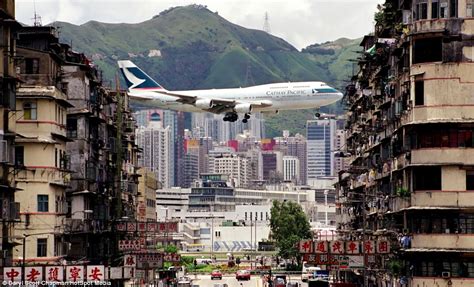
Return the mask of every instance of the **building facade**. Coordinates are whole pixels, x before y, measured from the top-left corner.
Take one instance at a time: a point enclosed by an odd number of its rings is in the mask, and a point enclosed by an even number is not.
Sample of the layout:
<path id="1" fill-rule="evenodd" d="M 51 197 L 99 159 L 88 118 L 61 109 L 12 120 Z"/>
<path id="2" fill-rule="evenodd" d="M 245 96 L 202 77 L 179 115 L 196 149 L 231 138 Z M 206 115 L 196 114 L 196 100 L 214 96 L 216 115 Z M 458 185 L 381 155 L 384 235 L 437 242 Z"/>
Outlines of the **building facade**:
<path id="1" fill-rule="evenodd" d="M 386 286 L 396 283 L 395 277 L 411 286 L 472 286 L 474 263 L 473 231 L 470 227 L 473 219 L 471 192 L 474 188 L 472 130 L 474 126 L 473 93 L 474 89 L 473 40 L 474 23 L 472 1 L 429 0 L 425 1 L 395 1 L 387 0 L 375 17 L 375 34 L 365 36 L 361 44 L 364 50 L 359 60 L 360 70 L 348 87 L 345 99 L 348 108 L 347 141 L 347 152 L 352 155 L 347 171 L 340 175 L 338 193 L 338 229 L 346 239 L 363 238 L 367 240 L 389 239 L 393 250 L 389 256 L 376 255 L 367 266 L 365 283 Z"/>
<path id="2" fill-rule="evenodd" d="M 334 174 L 334 151 L 335 141 L 334 141 L 336 126 L 336 120 L 332 119 L 321 119 L 317 120 L 309 120 L 306 125 L 307 137 L 307 157 L 306 161 L 307 167 L 306 171 L 307 173 L 307 181 L 316 179 L 321 176 L 329 176 Z"/>
<path id="3" fill-rule="evenodd" d="M 298 178 L 299 180 L 300 168 L 299 160 L 297 157 L 291 156 L 283 156 L 283 180 L 286 181 L 292 181 L 296 182 Z"/>
<path id="4" fill-rule="evenodd" d="M 3 272 L 3 266 L 11 266 L 12 262 L 12 252 L 14 244 L 14 229 L 15 221 L 19 221 L 19 204 L 15 203 L 15 197 L 16 183 L 14 177 L 16 173 L 14 172 L 15 168 L 14 147 L 16 124 L 15 109 L 16 111 L 16 100 L 15 95 L 18 82 L 14 58 L 16 55 L 16 40 L 15 33 L 20 25 L 15 19 L 15 0 L 7 0 L 0 3 L 0 40 L 2 44 L 0 47 L 0 82 L 2 87 L 0 97 L 0 207 L 0 216 L 1 220 L 0 231 L 1 238 L 0 271 Z"/>

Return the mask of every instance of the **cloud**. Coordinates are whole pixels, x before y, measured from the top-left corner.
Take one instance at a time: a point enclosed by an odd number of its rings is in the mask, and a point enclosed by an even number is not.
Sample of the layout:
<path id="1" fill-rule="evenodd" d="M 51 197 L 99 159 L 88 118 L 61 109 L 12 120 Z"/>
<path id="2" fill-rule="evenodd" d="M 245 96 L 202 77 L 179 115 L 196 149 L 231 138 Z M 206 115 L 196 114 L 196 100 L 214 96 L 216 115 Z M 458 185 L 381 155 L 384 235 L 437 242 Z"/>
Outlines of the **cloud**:
<path id="1" fill-rule="evenodd" d="M 183 6 L 195 3 L 206 5 L 212 11 L 217 11 L 221 16 L 234 23 L 248 28 L 263 29 L 265 13 L 268 11 L 271 33 L 284 39 L 300 49 L 312 44 L 336 39 L 342 37 L 354 38 L 359 37 L 373 30 L 373 16 L 377 3 L 384 2 L 380 0 L 295 0 L 291 1 L 271 0 L 202 0 L 198 2 L 191 0 L 162 0 L 158 1 L 146 0 L 99 0 L 95 1 L 85 0 L 36 0 L 36 11 L 42 18 L 44 24 L 59 20 L 79 25 L 92 20 L 111 23 L 137 23 L 145 21 L 164 10 L 176 6 Z M 31 25 L 34 12 L 33 0 L 16 0 L 16 7 L 17 19 L 22 22 Z"/>

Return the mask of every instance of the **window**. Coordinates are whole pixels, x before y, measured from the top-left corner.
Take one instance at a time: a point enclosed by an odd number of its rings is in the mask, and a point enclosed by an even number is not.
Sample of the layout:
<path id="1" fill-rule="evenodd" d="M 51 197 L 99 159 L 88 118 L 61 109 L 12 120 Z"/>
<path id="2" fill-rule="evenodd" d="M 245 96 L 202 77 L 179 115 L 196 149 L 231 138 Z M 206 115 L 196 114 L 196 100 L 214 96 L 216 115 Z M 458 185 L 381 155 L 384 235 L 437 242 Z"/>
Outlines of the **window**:
<path id="1" fill-rule="evenodd" d="M 414 180 L 414 191 L 423 190 L 442 190 L 441 179 L 441 167 L 437 166 L 434 167 L 426 166 L 424 167 L 419 167 L 414 169 L 413 174 Z"/>
<path id="2" fill-rule="evenodd" d="M 472 17 L 474 16 L 473 9 L 473 0 L 467 0 L 466 7 L 466 17 Z"/>
<path id="3" fill-rule="evenodd" d="M 415 106 L 424 105 L 424 81 L 418 81 L 415 81 Z"/>
<path id="4" fill-rule="evenodd" d="M 26 58 L 25 61 L 25 73 L 28 74 L 39 74 L 39 59 L 37 58 Z"/>
<path id="5" fill-rule="evenodd" d="M 15 146 L 15 165 L 18 166 L 24 166 L 24 147 L 22 146 Z"/>
<path id="6" fill-rule="evenodd" d="M 433 38 L 417 39 L 414 41 L 413 52 L 413 64 L 420 63 L 431 62 L 442 61 L 442 37 L 435 37 Z"/>
<path id="7" fill-rule="evenodd" d="M 46 257 L 47 255 L 47 238 L 38 238 L 37 241 L 37 257 Z"/>
<path id="8" fill-rule="evenodd" d="M 450 17 L 457 17 L 458 13 L 458 0 L 450 0 Z"/>
<path id="9" fill-rule="evenodd" d="M 23 104 L 24 116 L 22 117 L 26 120 L 36 120 L 37 118 L 37 107 L 36 103 L 28 102 Z"/>
<path id="10" fill-rule="evenodd" d="M 423 2 L 416 4 L 416 20 L 428 19 L 428 3 L 426 2 Z"/>
<path id="11" fill-rule="evenodd" d="M 440 0 L 440 4 L 439 13 L 440 18 L 447 18 L 448 16 L 448 0 Z"/>
<path id="12" fill-rule="evenodd" d="M 432 1 L 431 18 L 434 19 L 440 18 L 439 17 L 439 4 L 438 0 L 434 0 Z"/>
<path id="13" fill-rule="evenodd" d="M 48 195 L 37 195 L 38 212 L 47 212 L 49 211 L 48 204 Z"/>
<path id="14" fill-rule="evenodd" d="M 58 167 L 58 150 L 59 149 L 55 148 L 55 167 Z"/>
<path id="15" fill-rule="evenodd" d="M 467 170 L 466 173 L 466 190 L 474 190 L 474 170 Z"/>

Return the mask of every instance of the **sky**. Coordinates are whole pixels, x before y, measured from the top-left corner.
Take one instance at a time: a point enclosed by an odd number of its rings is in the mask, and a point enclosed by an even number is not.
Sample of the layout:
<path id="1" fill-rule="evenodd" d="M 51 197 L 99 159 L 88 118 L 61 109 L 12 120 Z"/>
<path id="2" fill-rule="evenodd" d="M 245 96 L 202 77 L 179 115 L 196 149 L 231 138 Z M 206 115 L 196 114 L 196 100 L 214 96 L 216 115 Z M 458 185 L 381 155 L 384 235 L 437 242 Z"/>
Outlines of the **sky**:
<path id="1" fill-rule="evenodd" d="M 358 38 L 373 31 L 374 22 L 373 18 L 377 4 L 385 2 L 381 0 L 126 0 L 16 0 L 16 17 L 18 21 L 28 25 L 33 25 L 34 10 L 40 16 L 43 25 L 56 21 L 62 21 L 80 25 L 92 20 L 109 23 L 139 23 L 150 19 L 162 11 L 171 7 L 193 4 L 205 5 L 212 11 L 234 23 L 247 28 L 263 29 L 265 21 L 265 14 L 268 13 L 270 33 L 287 41 L 299 49 L 312 44 L 335 40 L 342 37 L 351 38 Z"/>

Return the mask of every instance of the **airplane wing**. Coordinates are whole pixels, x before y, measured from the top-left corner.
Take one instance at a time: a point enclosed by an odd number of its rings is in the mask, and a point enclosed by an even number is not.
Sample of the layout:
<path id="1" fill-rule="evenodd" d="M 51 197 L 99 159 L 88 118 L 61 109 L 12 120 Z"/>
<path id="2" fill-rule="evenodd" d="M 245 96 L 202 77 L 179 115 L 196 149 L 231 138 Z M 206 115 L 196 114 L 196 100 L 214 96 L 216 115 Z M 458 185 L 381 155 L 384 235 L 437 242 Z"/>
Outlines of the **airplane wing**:
<path id="1" fill-rule="evenodd" d="M 225 112 L 239 104 L 251 104 L 252 108 L 257 108 L 268 107 L 272 106 L 272 102 L 268 100 L 258 101 L 239 101 L 231 99 L 211 98 L 213 105 L 210 109 L 203 109 L 207 111 L 218 114 L 224 112 Z M 200 98 L 195 96 L 186 95 L 175 93 L 168 91 L 156 91 L 156 92 L 167 95 L 177 97 L 176 101 L 181 103 L 186 104 L 194 105 Z"/>

